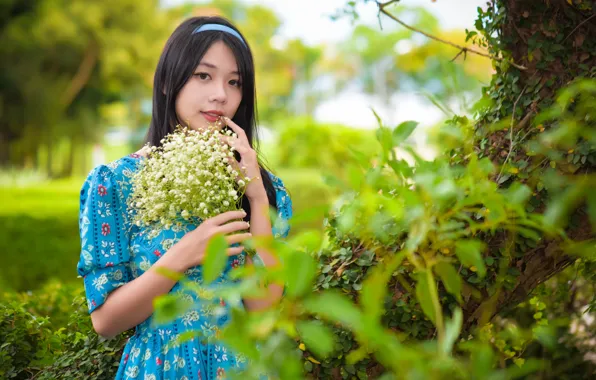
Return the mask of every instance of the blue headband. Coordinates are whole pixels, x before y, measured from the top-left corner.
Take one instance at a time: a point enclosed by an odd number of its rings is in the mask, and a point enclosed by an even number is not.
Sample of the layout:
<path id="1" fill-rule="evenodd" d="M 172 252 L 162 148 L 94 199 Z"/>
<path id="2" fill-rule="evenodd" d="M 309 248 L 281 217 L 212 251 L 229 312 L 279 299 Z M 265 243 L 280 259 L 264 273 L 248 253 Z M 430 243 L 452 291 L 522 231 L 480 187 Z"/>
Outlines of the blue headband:
<path id="1" fill-rule="evenodd" d="M 246 44 L 245 42 L 239 33 L 233 29 L 225 25 L 219 24 L 204 24 L 194 30 L 192 34 L 201 33 L 199 32 L 208 31 L 220 31 L 225 32 L 234 36 L 240 40 L 246 48 Z"/>

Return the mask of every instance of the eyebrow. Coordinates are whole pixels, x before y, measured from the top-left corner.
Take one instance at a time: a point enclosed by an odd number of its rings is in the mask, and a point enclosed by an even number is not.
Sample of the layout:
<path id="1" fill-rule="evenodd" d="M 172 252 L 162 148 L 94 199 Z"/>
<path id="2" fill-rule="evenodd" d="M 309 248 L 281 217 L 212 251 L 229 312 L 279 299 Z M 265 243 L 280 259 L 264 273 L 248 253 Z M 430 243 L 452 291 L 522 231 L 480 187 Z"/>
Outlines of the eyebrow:
<path id="1" fill-rule="evenodd" d="M 206 62 L 203 62 L 199 63 L 199 66 L 205 66 L 209 68 L 216 69 L 217 69 L 217 66 L 213 64 Z M 239 72 L 237 71 L 232 71 L 231 74 L 234 74 L 239 75 Z"/>

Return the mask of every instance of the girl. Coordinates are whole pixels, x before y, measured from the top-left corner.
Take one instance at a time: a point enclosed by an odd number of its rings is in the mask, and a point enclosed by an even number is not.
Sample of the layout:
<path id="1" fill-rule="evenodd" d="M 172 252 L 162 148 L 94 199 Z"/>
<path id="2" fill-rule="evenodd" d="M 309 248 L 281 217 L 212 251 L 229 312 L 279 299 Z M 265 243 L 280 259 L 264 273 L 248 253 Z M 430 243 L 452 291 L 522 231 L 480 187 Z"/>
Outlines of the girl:
<path id="1" fill-rule="evenodd" d="M 252 147 L 256 142 L 256 110 L 254 66 L 250 47 L 238 30 L 227 21 L 219 17 L 199 17 L 186 20 L 174 32 L 166 43 L 155 72 L 153 94 L 153 113 L 147 137 L 148 143 L 155 146 L 180 123 L 195 129 L 203 128 L 220 119 L 239 136 L 230 141 L 239 154 L 240 165 L 245 167 L 246 175 L 254 179 L 247 187 L 242 202 L 243 211 L 226 212 L 199 224 L 160 230 L 158 236 L 149 236 L 143 229 L 131 224 L 128 217 L 127 199 L 131 191 L 131 177 L 144 157 L 142 150 L 91 171 L 81 190 L 79 223 L 82 248 L 77 271 L 84 279 L 89 310 L 94 328 L 101 336 L 112 337 L 134 327 L 135 333 L 125 347 L 116 379 L 221 379 L 231 370 L 245 366 L 245 359 L 217 341 L 217 332 L 228 322 L 230 306 L 222 300 L 210 297 L 209 287 L 230 283 L 229 272 L 233 267 L 251 263 L 239 243 L 253 236 L 286 237 L 289 229 L 286 222 L 292 215 L 291 202 L 281 180 L 264 169 Z M 207 242 L 214 234 L 224 234 L 229 245 L 227 266 L 220 278 L 207 287 L 203 284 L 201 271 Z M 176 293 L 193 301 L 194 307 L 172 323 L 155 327 L 153 323 L 153 298 L 167 293 Z M 184 274 L 202 288 L 201 298 L 185 291 L 178 283 L 157 273 L 159 266 Z M 283 286 L 270 284 L 265 299 L 243 299 L 244 307 L 255 310 L 267 307 L 282 297 Z M 265 266 L 277 266 L 278 262 L 272 254 L 259 250 L 258 257 Z M 187 342 L 177 344 L 175 339 L 185 332 L 197 330 L 202 334 Z M 276 209 L 281 223 L 272 227 L 268 212 L 270 206 Z"/>

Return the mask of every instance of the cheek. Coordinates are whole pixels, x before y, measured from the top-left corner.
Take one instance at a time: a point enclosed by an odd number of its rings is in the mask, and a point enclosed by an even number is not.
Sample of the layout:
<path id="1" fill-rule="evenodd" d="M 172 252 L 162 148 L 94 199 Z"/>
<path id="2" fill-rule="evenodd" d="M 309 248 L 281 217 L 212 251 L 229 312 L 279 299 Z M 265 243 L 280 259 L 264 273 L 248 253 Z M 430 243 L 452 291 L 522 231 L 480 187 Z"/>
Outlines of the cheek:
<path id="1" fill-rule="evenodd" d="M 189 86 L 190 83 L 187 83 L 180 92 L 176 100 L 176 110 L 180 117 L 192 111 L 193 103 L 194 103 L 192 93 L 192 86 Z"/>
<path id="2" fill-rule="evenodd" d="M 242 94 L 241 90 L 237 90 L 239 91 L 235 91 L 233 95 L 230 98 L 230 105 L 233 106 L 234 110 L 234 114 L 238 108 L 241 102 L 242 98 Z"/>

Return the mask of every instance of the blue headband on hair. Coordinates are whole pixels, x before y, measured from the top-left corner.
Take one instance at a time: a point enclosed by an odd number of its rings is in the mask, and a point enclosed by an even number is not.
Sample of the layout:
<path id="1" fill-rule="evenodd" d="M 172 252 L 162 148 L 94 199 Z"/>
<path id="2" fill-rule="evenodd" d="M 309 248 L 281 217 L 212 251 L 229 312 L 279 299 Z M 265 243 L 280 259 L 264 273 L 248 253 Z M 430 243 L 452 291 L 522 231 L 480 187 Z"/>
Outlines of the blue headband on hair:
<path id="1" fill-rule="evenodd" d="M 220 31 L 225 32 L 234 36 L 240 40 L 243 44 L 245 46 L 247 45 L 239 33 L 233 29 L 225 25 L 219 24 L 204 24 L 194 30 L 192 34 L 201 33 L 199 32 L 208 31 Z"/>

